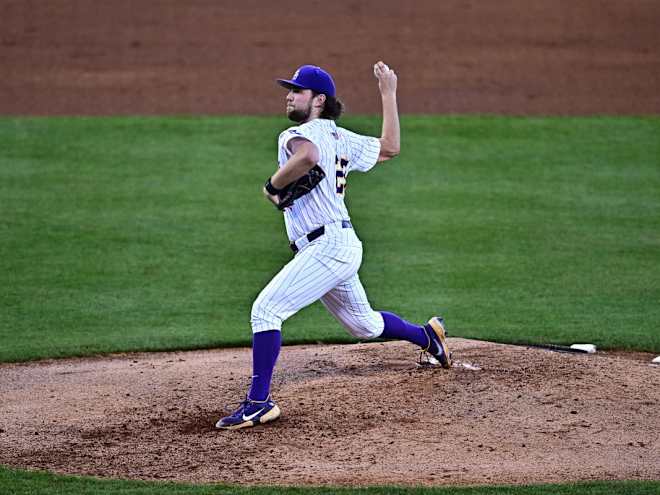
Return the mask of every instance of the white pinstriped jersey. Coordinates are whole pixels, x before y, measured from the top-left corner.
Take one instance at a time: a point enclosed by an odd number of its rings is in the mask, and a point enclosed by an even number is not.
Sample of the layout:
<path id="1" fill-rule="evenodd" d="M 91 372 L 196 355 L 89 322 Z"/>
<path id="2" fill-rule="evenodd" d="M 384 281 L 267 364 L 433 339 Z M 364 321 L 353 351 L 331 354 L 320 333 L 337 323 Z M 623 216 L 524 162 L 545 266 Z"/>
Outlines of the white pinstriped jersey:
<path id="1" fill-rule="evenodd" d="M 344 220 L 350 220 L 344 201 L 347 174 L 354 170 L 365 172 L 369 170 L 376 164 L 380 151 L 380 142 L 378 138 L 361 135 L 337 126 L 332 119 L 315 119 L 301 125 L 291 127 L 281 133 L 278 142 L 278 161 L 281 168 L 292 154 L 287 145 L 292 138 L 304 138 L 315 144 L 319 152 L 319 165 L 327 176 L 311 192 L 296 200 L 292 206 L 283 210 L 288 238 L 292 241 L 298 239 L 321 226 Z"/>

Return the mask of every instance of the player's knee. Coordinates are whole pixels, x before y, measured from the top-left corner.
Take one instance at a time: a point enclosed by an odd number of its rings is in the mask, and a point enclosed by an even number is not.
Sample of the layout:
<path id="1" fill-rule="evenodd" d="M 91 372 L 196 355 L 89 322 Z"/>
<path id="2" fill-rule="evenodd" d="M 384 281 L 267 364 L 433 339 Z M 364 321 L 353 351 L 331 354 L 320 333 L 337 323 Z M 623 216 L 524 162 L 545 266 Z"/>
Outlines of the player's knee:
<path id="1" fill-rule="evenodd" d="M 269 330 L 280 330 L 282 325 L 282 318 L 270 309 L 268 304 L 260 298 L 257 298 L 253 304 L 251 312 L 251 320 L 250 320 L 253 333 Z"/>
<path id="2" fill-rule="evenodd" d="M 349 330 L 352 335 L 360 339 L 367 340 L 378 338 L 382 334 L 384 327 L 382 316 L 376 312 L 371 312 L 370 314 L 362 316 L 353 320 L 351 323 Z"/>

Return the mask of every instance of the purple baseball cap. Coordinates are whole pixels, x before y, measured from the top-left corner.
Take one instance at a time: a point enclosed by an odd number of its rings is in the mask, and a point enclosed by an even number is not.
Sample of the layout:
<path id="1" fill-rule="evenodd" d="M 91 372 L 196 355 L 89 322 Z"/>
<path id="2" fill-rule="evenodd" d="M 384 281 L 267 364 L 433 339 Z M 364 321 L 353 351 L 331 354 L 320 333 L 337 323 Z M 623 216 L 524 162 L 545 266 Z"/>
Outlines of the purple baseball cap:
<path id="1" fill-rule="evenodd" d="M 329 73 L 317 66 L 309 65 L 303 65 L 296 70 L 291 80 L 285 79 L 277 79 L 278 84 L 289 89 L 293 88 L 306 89 L 310 89 L 318 93 L 322 93 L 334 98 L 336 95 L 336 91 L 334 81 Z"/>

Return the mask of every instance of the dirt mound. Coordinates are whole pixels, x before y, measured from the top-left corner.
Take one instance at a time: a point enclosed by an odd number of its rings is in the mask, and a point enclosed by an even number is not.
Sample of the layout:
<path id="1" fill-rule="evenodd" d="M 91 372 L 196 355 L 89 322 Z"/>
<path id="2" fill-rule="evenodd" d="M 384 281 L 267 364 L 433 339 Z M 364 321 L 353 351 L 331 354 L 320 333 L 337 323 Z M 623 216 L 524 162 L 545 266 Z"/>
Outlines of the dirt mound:
<path id="1" fill-rule="evenodd" d="M 599 479 L 660 479 L 660 422 L 656 411 L 660 402 L 660 367 L 649 365 L 651 356 L 613 354 L 579 355 L 450 338 L 457 365 L 450 370 L 419 368 L 413 345 L 396 342 L 333 346 L 285 346 L 276 373 L 274 394 L 283 411 L 280 421 L 238 432 L 215 431 L 212 424 L 245 394 L 251 359 L 250 349 L 129 355 L 101 358 L 0 365 L 0 464 L 106 477 L 262 484 L 409 484 L 522 483 Z"/>

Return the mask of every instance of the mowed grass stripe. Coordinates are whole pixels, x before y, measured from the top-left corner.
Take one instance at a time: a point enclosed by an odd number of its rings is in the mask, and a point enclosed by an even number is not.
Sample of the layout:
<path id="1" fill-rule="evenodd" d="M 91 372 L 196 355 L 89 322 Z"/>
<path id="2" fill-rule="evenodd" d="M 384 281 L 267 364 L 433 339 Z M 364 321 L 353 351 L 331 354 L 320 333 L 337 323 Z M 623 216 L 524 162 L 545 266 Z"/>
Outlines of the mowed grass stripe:
<path id="1" fill-rule="evenodd" d="M 104 480 L 85 477 L 60 476 L 45 472 L 31 472 L 11 469 L 0 466 L 0 489 L 0 493 L 9 493 L 16 495 L 179 495 L 335 495 L 541 495 L 655 495 L 660 487 L 660 482 L 654 481 L 600 482 L 519 486 L 449 487 L 426 488 L 422 487 L 375 487 L 353 488 L 327 487 L 247 487 L 216 485 L 195 485 L 179 483 L 166 483 L 118 480 Z"/>
<path id="2" fill-rule="evenodd" d="M 600 347 L 660 352 L 660 139 L 660 118 L 526 118 L 405 116 L 402 121 L 402 155 L 367 174 L 350 174 L 347 198 L 353 221 L 366 249 L 361 275 L 374 308 L 396 311 L 409 320 L 421 322 L 437 312 L 445 315 L 451 335 L 518 343 L 554 343 L 593 342 Z M 210 118 L 0 118 L 0 340 L 0 362 L 137 350 L 169 350 L 250 344 L 249 318 L 252 300 L 290 256 L 281 215 L 261 197 L 261 185 L 275 168 L 277 133 L 289 124 L 280 117 L 222 117 Z M 284 343 L 352 341 L 318 303 L 294 316 L 284 327 Z M 377 136 L 381 120 L 356 116 L 341 121 L 347 127 Z"/>

